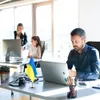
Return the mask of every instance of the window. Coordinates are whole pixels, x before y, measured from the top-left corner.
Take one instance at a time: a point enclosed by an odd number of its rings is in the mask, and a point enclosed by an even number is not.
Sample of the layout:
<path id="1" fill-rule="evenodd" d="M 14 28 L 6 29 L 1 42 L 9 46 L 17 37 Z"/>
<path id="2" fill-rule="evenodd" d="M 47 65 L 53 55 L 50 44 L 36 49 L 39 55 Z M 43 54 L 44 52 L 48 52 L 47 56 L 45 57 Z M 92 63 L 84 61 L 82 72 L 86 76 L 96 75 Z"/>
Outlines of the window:
<path id="1" fill-rule="evenodd" d="M 17 26 L 19 24 L 17 23 L 22 23 L 24 27 L 24 31 L 25 31 L 28 37 L 28 41 L 30 42 L 31 41 L 32 33 L 32 5 L 27 5 L 23 6 L 17 7 L 15 9 L 15 31 Z"/>
<path id="2" fill-rule="evenodd" d="M 45 5 L 37 6 L 36 9 L 36 33 L 40 38 L 40 39 L 45 41 L 46 45 L 46 50 L 48 51 L 52 51 L 52 35 L 51 30 L 52 32 L 51 25 L 51 4 L 47 4 Z"/>
<path id="3" fill-rule="evenodd" d="M 3 39 L 12 39 L 13 38 L 14 24 L 14 8 L 11 8 L 7 9 L 1 10 L 0 15 L 0 34 L 4 34 L 0 36 L 2 40 Z"/>
<path id="4" fill-rule="evenodd" d="M 12 8 L 8 8 L 10 9 L 5 9 L 0 11 L 0 35 L 1 33 L 0 38 L 0 48 L 3 48 L 2 47 L 2 39 L 12 39 L 13 37 L 14 23 L 14 16 L 13 18 L 14 14 L 14 9 Z M 2 50 L 0 49 L 0 56 L 2 54 Z"/>
<path id="5" fill-rule="evenodd" d="M 2 45 L 1 43 L 2 39 L 14 39 L 14 33 L 13 33 L 15 29 L 16 31 L 16 27 L 18 23 L 23 23 L 25 31 L 28 37 L 28 41 L 30 41 L 32 36 L 32 5 L 24 5 L 26 6 L 15 7 L 1 10 L 0 13 L 0 34 L 4 34 L 0 36 L 0 41 L 1 39 L 0 43 L 0 47 L 1 49 Z M 1 50 L 0 48 L 0 52 L 1 54 Z"/>

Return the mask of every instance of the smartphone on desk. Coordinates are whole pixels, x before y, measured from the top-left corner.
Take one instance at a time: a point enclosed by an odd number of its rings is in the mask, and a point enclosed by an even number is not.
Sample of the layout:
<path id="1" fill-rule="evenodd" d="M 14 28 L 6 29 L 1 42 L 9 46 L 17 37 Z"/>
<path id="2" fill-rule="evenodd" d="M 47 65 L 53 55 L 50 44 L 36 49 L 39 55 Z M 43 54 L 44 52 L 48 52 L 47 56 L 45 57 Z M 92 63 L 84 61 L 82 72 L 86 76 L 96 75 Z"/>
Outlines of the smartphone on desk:
<path id="1" fill-rule="evenodd" d="M 82 87 L 87 86 L 85 82 L 79 82 L 78 85 L 80 87 Z"/>

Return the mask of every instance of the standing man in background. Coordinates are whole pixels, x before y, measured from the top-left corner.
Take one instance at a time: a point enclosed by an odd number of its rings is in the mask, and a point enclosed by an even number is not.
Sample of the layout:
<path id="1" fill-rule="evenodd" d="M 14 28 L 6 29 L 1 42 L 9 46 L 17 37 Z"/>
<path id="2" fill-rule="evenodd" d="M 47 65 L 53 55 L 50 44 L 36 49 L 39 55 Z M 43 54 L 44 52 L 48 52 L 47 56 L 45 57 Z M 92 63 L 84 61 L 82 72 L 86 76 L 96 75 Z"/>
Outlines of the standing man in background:
<path id="1" fill-rule="evenodd" d="M 17 25 L 17 29 L 18 30 L 14 31 L 14 39 L 21 39 L 21 46 L 25 46 L 27 42 L 27 36 L 25 32 L 23 32 L 23 25 L 24 24 L 20 23 Z"/>
<path id="2" fill-rule="evenodd" d="M 80 28 L 75 28 L 77 29 L 72 30 L 71 34 L 70 32 L 71 37 L 71 41 L 74 49 L 70 51 L 67 62 L 68 67 L 69 71 L 69 76 L 74 76 L 76 75 L 78 79 L 83 80 L 94 80 L 98 79 L 99 75 L 99 53 L 97 49 L 93 47 L 86 44 L 85 45 L 86 41 L 86 34 L 84 30 Z M 74 64 L 76 71 L 76 72 L 71 70 Z"/>

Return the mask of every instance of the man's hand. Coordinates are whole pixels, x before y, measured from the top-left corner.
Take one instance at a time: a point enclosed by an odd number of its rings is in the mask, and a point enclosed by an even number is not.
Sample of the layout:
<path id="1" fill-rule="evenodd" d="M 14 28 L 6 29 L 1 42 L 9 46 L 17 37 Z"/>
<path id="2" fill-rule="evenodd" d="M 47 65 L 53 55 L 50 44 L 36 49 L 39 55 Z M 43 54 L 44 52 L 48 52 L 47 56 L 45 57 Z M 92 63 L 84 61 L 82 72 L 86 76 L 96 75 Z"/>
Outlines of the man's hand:
<path id="1" fill-rule="evenodd" d="M 76 71 L 70 70 L 68 70 L 68 76 L 73 77 L 77 76 L 76 75 Z"/>

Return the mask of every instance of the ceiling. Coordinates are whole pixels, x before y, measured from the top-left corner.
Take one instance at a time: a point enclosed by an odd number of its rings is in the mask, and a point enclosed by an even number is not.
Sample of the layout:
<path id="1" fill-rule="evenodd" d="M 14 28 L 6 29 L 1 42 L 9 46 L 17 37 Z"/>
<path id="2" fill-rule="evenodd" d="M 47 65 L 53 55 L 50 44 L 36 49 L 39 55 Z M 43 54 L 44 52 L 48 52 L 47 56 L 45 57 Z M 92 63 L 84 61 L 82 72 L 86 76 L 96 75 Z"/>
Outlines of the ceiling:
<path id="1" fill-rule="evenodd" d="M 4 4 L 11 3 L 19 1 L 24 1 L 22 0 L 0 0 L 0 4 Z"/>
<path id="2" fill-rule="evenodd" d="M 45 2 L 51 1 L 53 0 L 0 0 L 0 10 L 3 9 L 11 7 L 20 6 L 21 5 L 30 4 L 35 3 L 33 4 Z"/>

